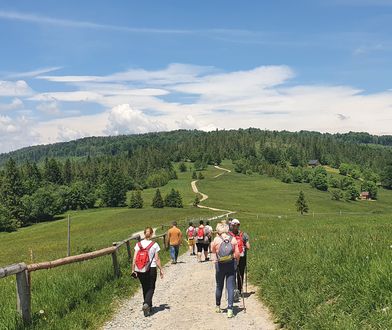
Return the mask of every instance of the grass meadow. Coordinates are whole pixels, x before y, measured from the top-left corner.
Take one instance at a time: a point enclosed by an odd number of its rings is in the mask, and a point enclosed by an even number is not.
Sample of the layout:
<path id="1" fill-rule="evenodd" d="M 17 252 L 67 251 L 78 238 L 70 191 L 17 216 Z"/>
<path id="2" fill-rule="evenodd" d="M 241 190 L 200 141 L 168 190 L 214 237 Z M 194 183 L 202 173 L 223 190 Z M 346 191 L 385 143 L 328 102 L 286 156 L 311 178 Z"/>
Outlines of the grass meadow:
<path id="1" fill-rule="evenodd" d="M 288 329 L 392 329 L 392 191 L 380 190 L 378 200 L 373 202 L 365 201 L 348 202 L 331 200 L 331 193 L 318 191 L 307 184 L 285 184 L 275 179 L 256 174 L 250 175 L 231 173 L 214 178 L 220 171 L 210 166 L 204 173 L 206 179 L 198 182 L 199 190 L 209 195 L 209 199 L 202 204 L 225 209 L 235 210 L 244 230 L 250 234 L 252 249 L 249 254 L 249 279 L 258 286 L 260 296 L 273 313 L 278 324 Z M 98 259 L 32 274 L 32 302 L 34 322 L 32 329 L 69 329 L 96 328 L 109 318 L 120 298 L 130 296 L 139 283 L 124 275 L 118 280 L 114 280 L 111 259 L 108 255 Z M 190 188 L 191 172 L 187 171 L 161 189 L 163 197 L 172 188 L 181 190 L 185 209 L 154 209 L 149 206 L 156 189 L 147 189 L 142 192 L 146 207 L 140 211 L 123 208 L 86 210 L 72 215 L 72 253 L 109 246 L 112 242 L 123 238 L 149 224 L 156 226 L 174 219 L 179 220 L 211 216 L 211 212 L 190 207 L 195 196 Z M 10 234 L 0 234 L 0 265 L 23 261 L 30 262 L 30 247 L 33 251 L 35 262 L 62 257 L 66 252 L 66 219 L 38 224 Z M 15 276 L 0 280 L 0 329 L 13 329 L 16 323 L 15 302 Z M 309 215 L 299 217 L 294 205 L 300 189 L 304 192 L 310 208 Z M 124 247 L 119 258 L 123 274 L 130 274 Z M 225 160 L 221 166 L 233 169 L 232 163 Z M 163 252 L 163 259 L 168 260 L 168 254 Z"/>
<path id="2" fill-rule="evenodd" d="M 241 221 L 243 229 L 250 234 L 252 249 L 249 255 L 249 279 L 258 286 L 260 296 L 273 313 L 279 325 L 289 329 L 392 329 L 392 192 L 380 188 L 378 201 L 358 201 L 354 202 L 332 201 L 329 193 L 319 191 L 306 184 L 285 184 L 275 179 L 255 174 L 248 176 L 242 174 L 230 173 L 214 180 L 199 183 L 200 190 L 210 196 L 204 204 L 239 211 L 236 215 Z M 303 190 L 310 207 L 309 215 L 301 216 L 296 212 L 294 204 L 300 190 Z M 225 162 L 221 165 L 231 169 L 232 164 Z"/>
<path id="3" fill-rule="evenodd" d="M 124 245 L 119 251 L 119 260 L 123 276 L 119 280 L 114 279 L 112 263 L 110 255 L 83 262 L 47 270 L 36 271 L 31 274 L 32 284 L 32 303 L 33 323 L 29 329 L 95 329 L 109 318 L 119 300 L 132 294 L 140 283 L 130 277 L 130 269 Z M 179 179 L 172 181 L 161 189 L 164 196 L 172 187 L 181 191 L 184 202 L 184 209 L 165 208 L 156 210 L 150 206 L 155 189 L 146 189 L 143 193 L 145 208 L 141 209 L 115 208 L 107 208 L 79 211 L 71 213 L 71 254 L 73 255 L 110 246 L 112 242 L 121 240 L 142 229 L 147 225 L 157 227 L 162 224 L 169 224 L 172 220 L 182 221 L 194 218 L 205 218 L 218 213 L 189 206 L 194 198 L 190 185 L 192 172 L 179 173 Z M 18 262 L 28 263 L 52 260 L 66 256 L 67 250 L 67 220 L 65 214 L 60 220 L 36 224 L 11 233 L 0 233 L 0 267 Z M 0 330 L 22 328 L 16 310 L 15 275 L 0 280 Z M 161 254 L 164 262 L 168 261 L 170 255 L 166 251 Z"/>

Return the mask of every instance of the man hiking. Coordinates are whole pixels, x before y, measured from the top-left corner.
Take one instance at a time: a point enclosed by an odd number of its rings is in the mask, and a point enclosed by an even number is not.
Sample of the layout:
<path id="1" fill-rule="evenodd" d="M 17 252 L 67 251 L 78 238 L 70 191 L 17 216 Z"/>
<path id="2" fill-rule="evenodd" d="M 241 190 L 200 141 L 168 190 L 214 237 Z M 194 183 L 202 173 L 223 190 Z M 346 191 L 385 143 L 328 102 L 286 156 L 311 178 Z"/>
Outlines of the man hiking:
<path id="1" fill-rule="evenodd" d="M 208 242 L 208 238 L 207 234 L 205 230 L 204 221 L 200 219 L 199 225 L 197 229 L 196 239 L 197 239 L 196 243 L 197 249 L 197 258 L 198 262 L 202 262 L 202 253 L 204 250 L 204 261 L 208 261 L 209 260 L 208 255 L 208 247 L 209 243 Z"/>
<path id="2" fill-rule="evenodd" d="M 151 239 L 153 235 L 153 229 L 150 227 L 146 227 L 144 231 L 145 238 L 136 244 L 134 248 L 135 252 L 132 264 L 132 277 L 139 279 L 142 286 L 143 294 L 143 304 L 142 309 L 145 316 L 149 316 L 152 308 L 152 299 L 154 294 L 157 275 L 157 266 L 160 271 L 160 277 L 163 278 L 163 271 L 158 253 L 159 253 L 160 249 L 159 245 Z"/>
<path id="3" fill-rule="evenodd" d="M 234 316 L 233 311 L 234 296 L 235 280 L 236 268 L 240 255 L 236 238 L 228 234 L 229 228 L 227 224 L 223 223 L 218 223 L 216 228 L 217 234 L 211 245 L 212 257 L 215 264 L 216 290 L 215 299 L 216 297 L 216 307 L 215 311 L 218 313 L 222 313 L 221 302 L 225 279 L 228 295 L 227 317 L 230 318 Z"/>
<path id="4" fill-rule="evenodd" d="M 244 280 L 244 276 L 247 263 L 247 250 L 250 250 L 249 235 L 239 230 L 240 225 L 240 221 L 237 219 L 233 219 L 231 222 L 231 231 L 228 233 L 235 238 L 236 238 L 240 255 L 237 272 L 237 289 L 235 292 L 235 300 L 238 301 L 242 293 Z"/>
<path id="5" fill-rule="evenodd" d="M 196 255 L 195 252 L 195 243 L 196 229 L 193 225 L 193 222 L 189 222 L 189 226 L 186 231 L 187 240 L 190 254 L 192 257 L 192 255 Z"/>
<path id="6" fill-rule="evenodd" d="M 167 239 L 168 244 L 170 247 L 170 255 L 172 260 L 172 264 L 176 264 L 179 253 L 179 249 L 182 242 L 182 234 L 181 230 L 177 227 L 177 222 L 173 220 L 172 227 L 168 232 Z"/>

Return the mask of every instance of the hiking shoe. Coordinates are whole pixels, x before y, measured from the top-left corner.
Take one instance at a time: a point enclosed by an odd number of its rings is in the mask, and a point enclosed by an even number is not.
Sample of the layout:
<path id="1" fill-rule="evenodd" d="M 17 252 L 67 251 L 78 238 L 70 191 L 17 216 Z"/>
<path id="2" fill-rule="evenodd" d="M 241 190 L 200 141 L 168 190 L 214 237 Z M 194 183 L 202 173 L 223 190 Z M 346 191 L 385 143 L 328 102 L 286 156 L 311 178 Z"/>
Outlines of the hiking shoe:
<path id="1" fill-rule="evenodd" d="M 205 257 L 205 261 L 209 261 L 211 259 L 207 257 L 206 259 Z"/>
<path id="2" fill-rule="evenodd" d="M 222 311 L 220 307 L 221 306 L 216 306 L 215 309 L 216 314 L 217 313 L 221 313 Z"/>
<path id="3" fill-rule="evenodd" d="M 235 302 L 239 302 L 240 298 L 240 292 L 237 288 L 235 291 L 234 289 L 234 300 Z"/>
<path id="4" fill-rule="evenodd" d="M 146 303 L 144 303 L 142 308 L 144 316 L 146 317 L 150 315 L 150 306 Z"/>
<path id="5" fill-rule="evenodd" d="M 232 309 L 228 309 L 227 312 L 227 316 L 228 318 L 232 318 L 234 316 L 233 311 Z"/>

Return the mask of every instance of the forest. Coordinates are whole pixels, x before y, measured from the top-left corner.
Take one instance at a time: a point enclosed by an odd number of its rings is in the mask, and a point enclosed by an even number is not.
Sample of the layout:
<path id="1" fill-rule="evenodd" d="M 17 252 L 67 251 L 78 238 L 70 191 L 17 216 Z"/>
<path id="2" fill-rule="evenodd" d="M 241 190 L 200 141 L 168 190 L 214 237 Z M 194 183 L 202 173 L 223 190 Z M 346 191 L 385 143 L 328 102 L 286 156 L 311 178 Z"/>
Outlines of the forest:
<path id="1" fill-rule="evenodd" d="M 136 135 L 108 137 L 93 137 L 62 143 L 29 147 L 0 155 L 0 231 L 11 231 L 23 226 L 38 222 L 51 220 L 68 210 L 118 206 L 143 207 L 139 192 L 146 188 L 159 188 L 178 176 L 173 164 L 178 162 L 180 171 L 190 171 L 190 177 L 197 178 L 195 171 L 202 171 L 208 164 L 219 165 L 224 158 L 234 161 L 236 172 L 247 174 L 257 173 L 274 177 L 286 183 L 297 182 L 309 183 L 315 189 L 331 191 L 333 199 L 354 200 L 359 197 L 360 191 L 369 191 L 371 199 L 376 199 L 379 185 L 392 190 L 392 140 L 390 136 L 375 136 L 364 133 L 328 134 L 305 131 L 297 132 L 269 131 L 250 128 L 235 130 L 218 130 L 210 132 L 184 130 Z M 181 196 L 175 191 L 163 198 L 157 189 L 156 205 L 182 207 Z M 329 175 L 323 166 L 309 166 L 310 160 L 337 170 L 339 178 Z M 133 191 L 130 202 L 126 200 L 126 191 Z"/>

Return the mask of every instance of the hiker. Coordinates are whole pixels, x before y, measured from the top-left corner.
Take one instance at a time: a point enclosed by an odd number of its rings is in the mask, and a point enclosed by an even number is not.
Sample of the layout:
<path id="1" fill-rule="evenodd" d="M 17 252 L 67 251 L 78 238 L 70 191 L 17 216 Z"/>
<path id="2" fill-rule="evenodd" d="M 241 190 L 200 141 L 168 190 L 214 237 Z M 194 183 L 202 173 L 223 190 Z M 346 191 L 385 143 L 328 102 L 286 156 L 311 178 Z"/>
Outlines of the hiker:
<path id="1" fill-rule="evenodd" d="M 228 234 L 229 230 L 228 224 L 218 223 L 216 228 L 217 234 L 211 245 L 213 260 L 215 264 L 216 276 L 216 307 L 215 311 L 219 313 L 223 312 L 220 306 L 224 284 L 225 279 L 228 293 L 228 298 L 227 317 L 233 317 L 233 304 L 234 300 L 235 278 L 237 263 L 239 259 L 240 255 L 236 238 Z"/>
<path id="2" fill-rule="evenodd" d="M 182 234 L 181 230 L 177 227 L 177 222 L 173 221 L 171 230 L 170 228 L 167 236 L 168 245 L 170 246 L 170 255 L 172 260 L 172 264 L 176 264 L 179 253 L 179 249 L 181 244 L 182 244 Z"/>
<path id="3" fill-rule="evenodd" d="M 206 221 L 205 229 L 206 233 L 206 235 L 208 238 L 208 251 L 211 255 L 211 247 L 212 235 L 213 229 L 210 225 L 210 222 L 208 221 Z"/>
<path id="4" fill-rule="evenodd" d="M 160 249 L 159 245 L 151 239 L 153 235 L 153 229 L 150 227 L 146 227 L 144 231 L 145 238 L 137 243 L 135 246 L 135 252 L 132 264 L 132 277 L 139 279 L 143 290 L 143 304 L 142 309 L 145 316 L 149 316 L 152 309 L 152 299 L 154 294 L 157 275 L 157 266 L 160 271 L 160 277 L 163 278 L 163 271 L 158 253 L 159 253 Z"/>
<path id="5" fill-rule="evenodd" d="M 206 236 L 205 226 L 204 225 L 204 221 L 200 220 L 198 229 L 197 230 L 197 240 L 196 244 L 197 248 L 197 258 L 198 262 L 202 262 L 202 253 L 204 250 L 204 257 L 205 255 L 204 261 L 208 261 L 209 260 L 208 255 L 208 236 Z"/>
<path id="6" fill-rule="evenodd" d="M 188 239 L 188 244 L 190 255 L 196 255 L 195 252 L 195 243 L 196 229 L 193 225 L 193 222 L 189 222 L 189 226 L 186 231 L 186 235 Z"/>
<path id="7" fill-rule="evenodd" d="M 250 250 L 249 236 L 247 233 L 240 231 L 239 226 L 240 228 L 240 221 L 237 219 L 232 219 L 231 224 L 232 230 L 228 233 L 237 239 L 238 247 L 240 253 L 240 257 L 237 270 L 237 289 L 235 293 L 235 301 L 239 300 L 239 297 L 242 293 L 244 278 L 245 270 L 247 262 L 247 250 Z"/>

